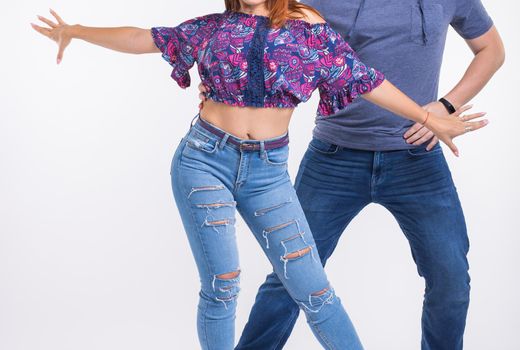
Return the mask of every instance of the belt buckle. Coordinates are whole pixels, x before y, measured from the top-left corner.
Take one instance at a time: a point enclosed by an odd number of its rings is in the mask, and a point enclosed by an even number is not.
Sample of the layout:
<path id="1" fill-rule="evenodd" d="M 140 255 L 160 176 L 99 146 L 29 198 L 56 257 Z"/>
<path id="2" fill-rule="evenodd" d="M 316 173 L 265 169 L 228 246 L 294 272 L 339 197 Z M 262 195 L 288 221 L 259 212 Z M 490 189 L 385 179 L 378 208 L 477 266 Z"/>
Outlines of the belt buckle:
<path id="1" fill-rule="evenodd" d="M 256 144 L 250 143 L 241 143 L 240 146 L 240 150 L 254 150 L 256 146 Z"/>

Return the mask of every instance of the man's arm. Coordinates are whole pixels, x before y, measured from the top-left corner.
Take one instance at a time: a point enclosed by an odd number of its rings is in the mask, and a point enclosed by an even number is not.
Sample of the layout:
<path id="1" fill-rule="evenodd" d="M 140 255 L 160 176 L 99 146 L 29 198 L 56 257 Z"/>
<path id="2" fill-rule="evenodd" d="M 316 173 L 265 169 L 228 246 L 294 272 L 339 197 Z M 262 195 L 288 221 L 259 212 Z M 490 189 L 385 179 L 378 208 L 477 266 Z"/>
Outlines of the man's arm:
<path id="1" fill-rule="evenodd" d="M 493 26 L 487 33 L 477 38 L 466 41 L 468 45 L 475 55 L 474 58 L 466 71 L 463 77 L 459 82 L 445 97 L 449 101 L 457 108 L 465 104 L 478 94 L 503 64 L 505 60 L 505 49 L 501 38 L 495 26 Z"/>
<path id="2" fill-rule="evenodd" d="M 468 45 L 475 55 L 471 63 L 462 78 L 449 93 L 444 96 L 457 109 L 466 104 L 479 93 L 503 64 L 505 60 L 505 49 L 501 38 L 495 26 L 493 26 L 486 33 L 474 39 L 466 40 Z M 404 135 L 407 143 L 419 145 L 431 140 L 427 148 L 429 151 L 438 141 L 431 132 L 420 124 L 414 124 Z M 441 103 L 436 101 L 425 106 L 426 109 L 438 115 L 448 115 L 447 111 Z"/>

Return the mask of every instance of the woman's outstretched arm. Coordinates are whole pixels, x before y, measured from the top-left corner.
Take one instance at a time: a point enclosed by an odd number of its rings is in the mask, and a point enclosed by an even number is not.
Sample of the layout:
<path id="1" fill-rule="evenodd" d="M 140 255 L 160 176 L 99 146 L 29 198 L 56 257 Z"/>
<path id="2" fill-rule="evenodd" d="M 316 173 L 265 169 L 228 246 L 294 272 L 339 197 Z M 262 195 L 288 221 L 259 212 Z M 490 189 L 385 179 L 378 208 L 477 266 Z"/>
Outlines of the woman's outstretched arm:
<path id="1" fill-rule="evenodd" d="M 133 27 L 101 28 L 87 27 L 79 25 L 69 25 L 61 19 L 57 13 L 51 9 L 50 12 L 57 22 L 55 22 L 42 16 L 38 16 L 39 20 L 46 24 L 49 27 L 44 27 L 31 23 L 32 27 L 41 34 L 56 42 L 59 46 L 57 58 L 58 65 L 62 61 L 64 51 L 73 39 L 80 39 L 96 45 L 121 52 L 134 54 L 155 53 L 161 52 L 154 43 L 149 29 L 145 29 Z"/>
<path id="2" fill-rule="evenodd" d="M 470 107 L 461 109 L 456 113 L 445 117 L 441 117 L 425 110 L 417 104 L 388 81 L 386 79 L 380 86 L 361 96 L 369 101 L 396 114 L 411 120 L 422 124 L 429 129 L 442 141 L 449 147 L 456 156 L 459 156 L 459 152 L 452 140 L 456 137 L 464 134 L 467 132 L 476 130 L 488 125 L 488 120 L 470 121 L 481 117 L 486 113 L 478 113 L 462 116 L 460 115 Z"/>

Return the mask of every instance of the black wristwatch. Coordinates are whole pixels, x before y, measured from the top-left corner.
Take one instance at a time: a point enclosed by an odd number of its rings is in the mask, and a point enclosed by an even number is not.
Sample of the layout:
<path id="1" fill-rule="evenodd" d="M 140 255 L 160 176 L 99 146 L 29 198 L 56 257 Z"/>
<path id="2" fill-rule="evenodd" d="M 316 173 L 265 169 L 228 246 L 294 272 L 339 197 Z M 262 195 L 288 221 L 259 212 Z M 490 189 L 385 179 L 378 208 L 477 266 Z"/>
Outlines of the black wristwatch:
<path id="1" fill-rule="evenodd" d="M 455 107 L 447 100 L 445 98 L 441 98 L 440 97 L 439 102 L 443 104 L 447 111 L 451 114 L 455 113 L 456 111 Z"/>

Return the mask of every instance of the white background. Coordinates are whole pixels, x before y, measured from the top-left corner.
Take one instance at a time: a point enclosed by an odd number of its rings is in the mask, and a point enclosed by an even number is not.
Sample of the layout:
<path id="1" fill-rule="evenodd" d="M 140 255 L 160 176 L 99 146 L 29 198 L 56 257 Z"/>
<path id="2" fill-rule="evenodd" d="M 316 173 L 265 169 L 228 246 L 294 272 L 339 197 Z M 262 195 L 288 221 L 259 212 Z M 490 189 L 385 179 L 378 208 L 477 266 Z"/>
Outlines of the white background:
<path id="1" fill-rule="evenodd" d="M 79 42 L 72 43 L 60 67 L 55 65 L 56 46 L 28 26 L 36 14 L 47 14 L 47 6 L 53 6 L 67 22 L 98 26 L 136 25 L 146 28 L 157 25 L 175 25 L 186 19 L 223 9 L 222 1 L 198 0 L 187 2 L 150 0 L 146 1 L 101 0 L 52 2 L 23 0 L 4 2 L 1 10 L 0 119 L 0 350 L 91 350 L 198 349 L 195 323 L 198 277 L 170 190 L 169 166 L 173 152 L 196 112 L 198 77 L 193 73 L 193 87 L 184 92 L 169 78 L 170 68 L 158 55 L 131 56 L 108 51 Z M 519 6 L 516 1 L 484 1 L 507 46 L 507 63 L 475 101 L 476 110 L 488 111 L 491 124 L 483 131 L 457 140 L 463 155 L 458 160 L 445 151 L 456 182 L 468 222 L 471 241 L 472 300 L 465 339 L 466 349 L 520 350 L 520 339 L 517 333 L 520 326 L 519 237 L 519 123 L 518 102 L 520 51 L 517 27 Z M 374 204 L 363 211 L 348 228 L 326 270 L 353 319 L 367 349 L 419 350 L 423 282 L 417 275 L 406 240 L 389 213 Z M 271 269 L 243 221 L 237 222 L 242 266 L 242 290 L 237 318 L 237 334 L 242 330 L 259 285 Z M 441 94 L 454 85 L 473 56 L 462 39 L 450 30 L 441 82 Z M 292 124 L 290 173 L 293 177 L 310 137 L 317 97 L 297 111 Z M 319 349 L 302 316 L 286 349 Z"/>

